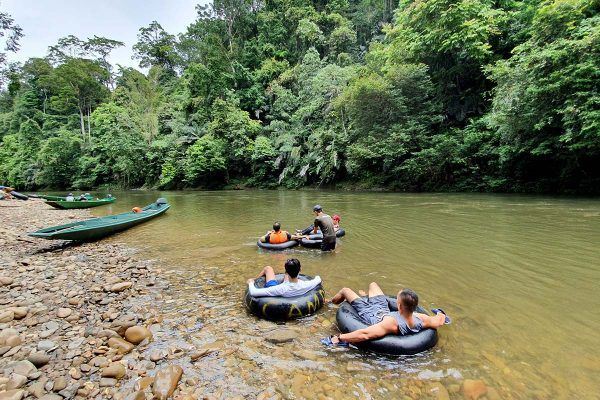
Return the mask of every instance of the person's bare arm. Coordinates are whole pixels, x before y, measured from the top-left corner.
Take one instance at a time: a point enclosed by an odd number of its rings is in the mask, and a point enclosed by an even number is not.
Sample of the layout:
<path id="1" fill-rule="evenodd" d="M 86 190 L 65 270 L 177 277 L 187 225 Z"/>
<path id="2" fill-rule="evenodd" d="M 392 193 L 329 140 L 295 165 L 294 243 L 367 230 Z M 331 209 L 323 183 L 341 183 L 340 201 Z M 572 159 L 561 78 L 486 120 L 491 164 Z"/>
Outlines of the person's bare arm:
<path id="1" fill-rule="evenodd" d="M 377 324 L 345 334 L 338 335 L 338 338 L 343 341 L 351 343 L 357 343 L 377 339 L 385 336 L 391 333 L 396 333 L 398 329 L 396 321 L 392 318 L 388 317 L 384 317 L 382 321 Z"/>
<path id="2" fill-rule="evenodd" d="M 423 322 L 423 328 L 431 328 L 436 329 L 444 325 L 445 319 L 445 315 L 440 312 L 434 316 L 430 316 L 425 314 L 419 313 L 412 314 L 416 316 Z"/>

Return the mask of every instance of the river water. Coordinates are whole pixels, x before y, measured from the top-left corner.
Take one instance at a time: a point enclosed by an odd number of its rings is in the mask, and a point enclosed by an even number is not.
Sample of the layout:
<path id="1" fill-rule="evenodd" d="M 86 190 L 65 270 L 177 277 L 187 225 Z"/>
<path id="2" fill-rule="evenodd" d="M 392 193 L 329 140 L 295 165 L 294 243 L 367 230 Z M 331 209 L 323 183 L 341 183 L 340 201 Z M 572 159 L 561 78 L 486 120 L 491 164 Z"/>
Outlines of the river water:
<path id="1" fill-rule="evenodd" d="M 204 328 L 190 339 L 195 346 L 215 344 L 234 349 L 224 358 L 206 358 L 202 368 L 187 365 L 186 372 L 212 383 L 214 396 L 255 397 L 257 387 L 274 387 L 286 398 L 437 398 L 440 382 L 453 398 L 463 398 L 460 387 L 464 379 L 482 379 L 489 389 L 488 398 L 590 399 L 600 397 L 600 200 L 509 195 L 451 194 L 405 194 L 299 191 L 274 191 L 162 192 L 134 191 L 112 193 L 119 198 L 115 204 L 94 209 L 96 216 L 119 212 L 146 205 L 159 197 L 166 197 L 172 207 L 165 216 L 106 240 L 131 243 L 159 263 L 171 283 L 162 311 L 176 324 L 193 327 L 195 310 L 202 310 Z M 277 325 L 253 317 L 244 310 L 242 300 L 246 279 L 255 275 L 266 264 L 281 270 L 286 257 L 299 258 L 306 274 L 322 276 L 328 297 L 344 286 L 365 290 L 370 281 L 377 281 L 387 293 L 393 294 L 405 286 L 415 290 L 426 308 L 443 307 L 453 319 L 453 324 L 439 328 L 440 341 L 434 349 L 412 357 L 388 358 L 352 350 L 326 350 L 318 339 L 335 332 L 335 308 L 326 306 L 315 316 L 285 324 L 300 335 L 293 344 L 271 345 L 262 338 Z M 312 205 L 319 203 L 328 214 L 340 214 L 347 233 L 333 254 L 298 247 L 281 254 L 257 249 L 256 238 L 265 232 L 276 219 L 288 230 L 305 227 L 312 221 Z"/>

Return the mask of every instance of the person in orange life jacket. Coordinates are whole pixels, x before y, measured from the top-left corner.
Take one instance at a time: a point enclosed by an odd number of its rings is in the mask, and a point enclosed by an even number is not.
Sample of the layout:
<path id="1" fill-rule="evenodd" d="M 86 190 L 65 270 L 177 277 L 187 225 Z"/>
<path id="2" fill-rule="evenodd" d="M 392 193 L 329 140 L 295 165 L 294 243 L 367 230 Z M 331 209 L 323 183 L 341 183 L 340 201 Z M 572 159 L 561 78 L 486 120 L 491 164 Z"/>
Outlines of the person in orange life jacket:
<path id="1" fill-rule="evenodd" d="M 275 222 L 273 225 L 273 230 L 269 232 L 264 236 L 259 239 L 263 243 L 277 244 L 284 243 L 290 240 L 292 240 L 292 236 L 289 232 L 281 230 L 281 226 L 279 222 Z"/>
<path id="2" fill-rule="evenodd" d="M 392 312 L 389 308 L 386 297 L 377 283 L 373 282 L 369 285 L 367 299 L 361 297 L 350 288 L 343 288 L 329 301 L 334 304 L 340 304 L 346 300 L 355 309 L 360 318 L 369 327 L 344 334 L 329 337 L 328 340 L 323 341 L 324 344 L 336 346 L 345 346 L 349 343 L 357 343 L 381 338 L 389 334 L 402 335 L 413 334 L 427 328 L 437 329 L 446 323 L 450 323 L 450 320 L 441 309 L 432 310 L 437 314 L 433 316 L 415 312 L 418 304 L 418 295 L 410 289 L 406 288 L 398 292 L 397 299 L 398 312 Z"/>

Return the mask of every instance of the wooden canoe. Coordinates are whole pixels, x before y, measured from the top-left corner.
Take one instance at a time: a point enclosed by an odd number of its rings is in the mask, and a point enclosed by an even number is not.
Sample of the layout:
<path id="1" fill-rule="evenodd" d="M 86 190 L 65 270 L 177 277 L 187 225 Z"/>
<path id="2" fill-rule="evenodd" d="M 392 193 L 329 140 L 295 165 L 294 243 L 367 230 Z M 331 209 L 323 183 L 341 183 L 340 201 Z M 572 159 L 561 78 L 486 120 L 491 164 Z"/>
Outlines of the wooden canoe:
<path id="1" fill-rule="evenodd" d="M 93 241 L 130 228 L 134 226 L 145 222 L 162 214 L 168 210 L 170 206 L 165 199 L 160 198 L 155 202 L 143 208 L 142 211 L 136 213 L 132 211 L 110 216 L 95 218 L 77 222 L 42 229 L 35 232 L 29 233 L 29 236 L 47 239 L 56 239 L 82 241 Z"/>

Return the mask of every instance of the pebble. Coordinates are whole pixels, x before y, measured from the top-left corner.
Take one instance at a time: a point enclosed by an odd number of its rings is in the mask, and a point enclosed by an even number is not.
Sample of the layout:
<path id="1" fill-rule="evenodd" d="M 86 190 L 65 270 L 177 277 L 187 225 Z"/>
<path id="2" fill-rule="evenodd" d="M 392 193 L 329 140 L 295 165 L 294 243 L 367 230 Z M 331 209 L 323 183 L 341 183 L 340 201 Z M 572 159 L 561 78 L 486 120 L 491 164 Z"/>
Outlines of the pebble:
<path id="1" fill-rule="evenodd" d="M 142 342 L 143 340 L 152 338 L 152 333 L 146 328 L 142 326 L 133 326 L 126 329 L 125 334 L 125 338 L 127 341 L 136 345 Z"/>
<path id="2" fill-rule="evenodd" d="M 14 279 L 10 277 L 4 276 L 0 276 L 0 286 L 7 286 L 11 285 L 14 281 Z"/>
<path id="3" fill-rule="evenodd" d="M 14 314 L 14 319 L 16 320 L 20 320 L 26 317 L 29 312 L 29 308 L 27 307 L 12 307 L 12 310 Z"/>
<path id="4" fill-rule="evenodd" d="M 126 375 L 126 369 L 124 365 L 120 363 L 113 363 L 103 369 L 101 373 L 102 378 L 103 377 L 120 379 Z"/>
<path id="5" fill-rule="evenodd" d="M 9 380 L 6 384 L 6 388 L 7 390 L 18 389 L 22 388 L 27 382 L 28 380 L 27 376 L 25 376 L 18 374 L 11 374 L 9 378 Z"/>
<path id="6" fill-rule="evenodd" d="M 54 381 L 54 384 L 52 390 L 56 392 L 58 392 L 66 388 L 67 386 L 67 379 L 63 376 L 59 377 Z"/>
<path id="7" fill-rule="evenodd" d="M 10 310 L 5 311 L 1 312 L 0 313 L 0 323 L 6 323 L 11 322 L 14 318 L 14 311 Z"/>
<path id="8" fill-rule="evenodd" d="M 44 352 L 33 352 L 35 353 L 31 353 L 28 357 L 28 361 L 29 361 L 38 368 L 45 365 L 50 361 L 50 357 Z"/>
<path id="9" fill-rule="evenodd" d="M 183 369 L 177 365 L 172 365 L 157 372 L 152 388 L 153 395 L 159 400 L 166 400 L 173 394 L 183 374 Z"/>
<path id="10" fill-rule="evenodd" d="M 150 354 L 150 359 L 152 362 L 156 362 L 166 357 L 167 354 L 166 351 L 162 350 L 153 350 Z"/>
<path id="11" fill-rule="evenodd" d="M 467 379 L 463 381 L 462 390 L 463 394 L 467 399 L 472 400 L 476 400 L 483 396 L 487 393 L 487 385 L 481 380 L 477 380 Z"/>
<path id="12" fill-rule="evenodd" d="M 12 347 L 18 346 L 21 345 L 22 341 L 20 337 L 21 336 L 15 335 L 8 337 L 5 342 L 6 345 Z"/>
<path id="13" fill-rule="evenodd" d="M 60 318 L 66 318 L 72 314 L 72 309 L 68 308 L 59 308 L 57 312 L 57 316 Z"/>
<path id="14" fill-rule="evenodd" d="M 265 340 L 271 343 L 277 344 L 291 342 L 295 340 L 299 336 L 295 331 L 288 329 L 277 329 L 266 334 Z"/>
<path id="15" fill-rule="evenodd" d="M 123 282 L 117 283 L 111 286 L 110 291 L 113 292 L 121 292 L 127 289 L 132 287 L 133 283 L 128 281 L 127 282 Z"/>
<path id="16" fill-rule="evenodd" d="M 117 384 L 117 380 L 113 378 L 101 378 L 100 381 L 99 386 L 102 387 L 113 387 Z"/>
<path id="17" fill-rule="evenodd" d="M 14 390 L 3 391 L 5 392 L 0 392 L 0 400 L 21 400 L 25 394 L 24 390 L 18 389 L 12 389 Z"/>
<path id="18" fill-rule="evenodd" d="M 43 340 L 39 342 L 38 341 L 37 348 L 38 350 L 43 351 L 49 351 L 55 348 L 56 348 L 56 344 L 52 341 L 48 340 Z"/>
<path id="19" fill-rule="evenodd" d="M 113 337 L 108 340 L 108 345 L 112 348 L 116 349 L 119 354 L 128 354 L 132 349 L 133 351 L 134 345 L 120 338 L 117 338 Z"/>

